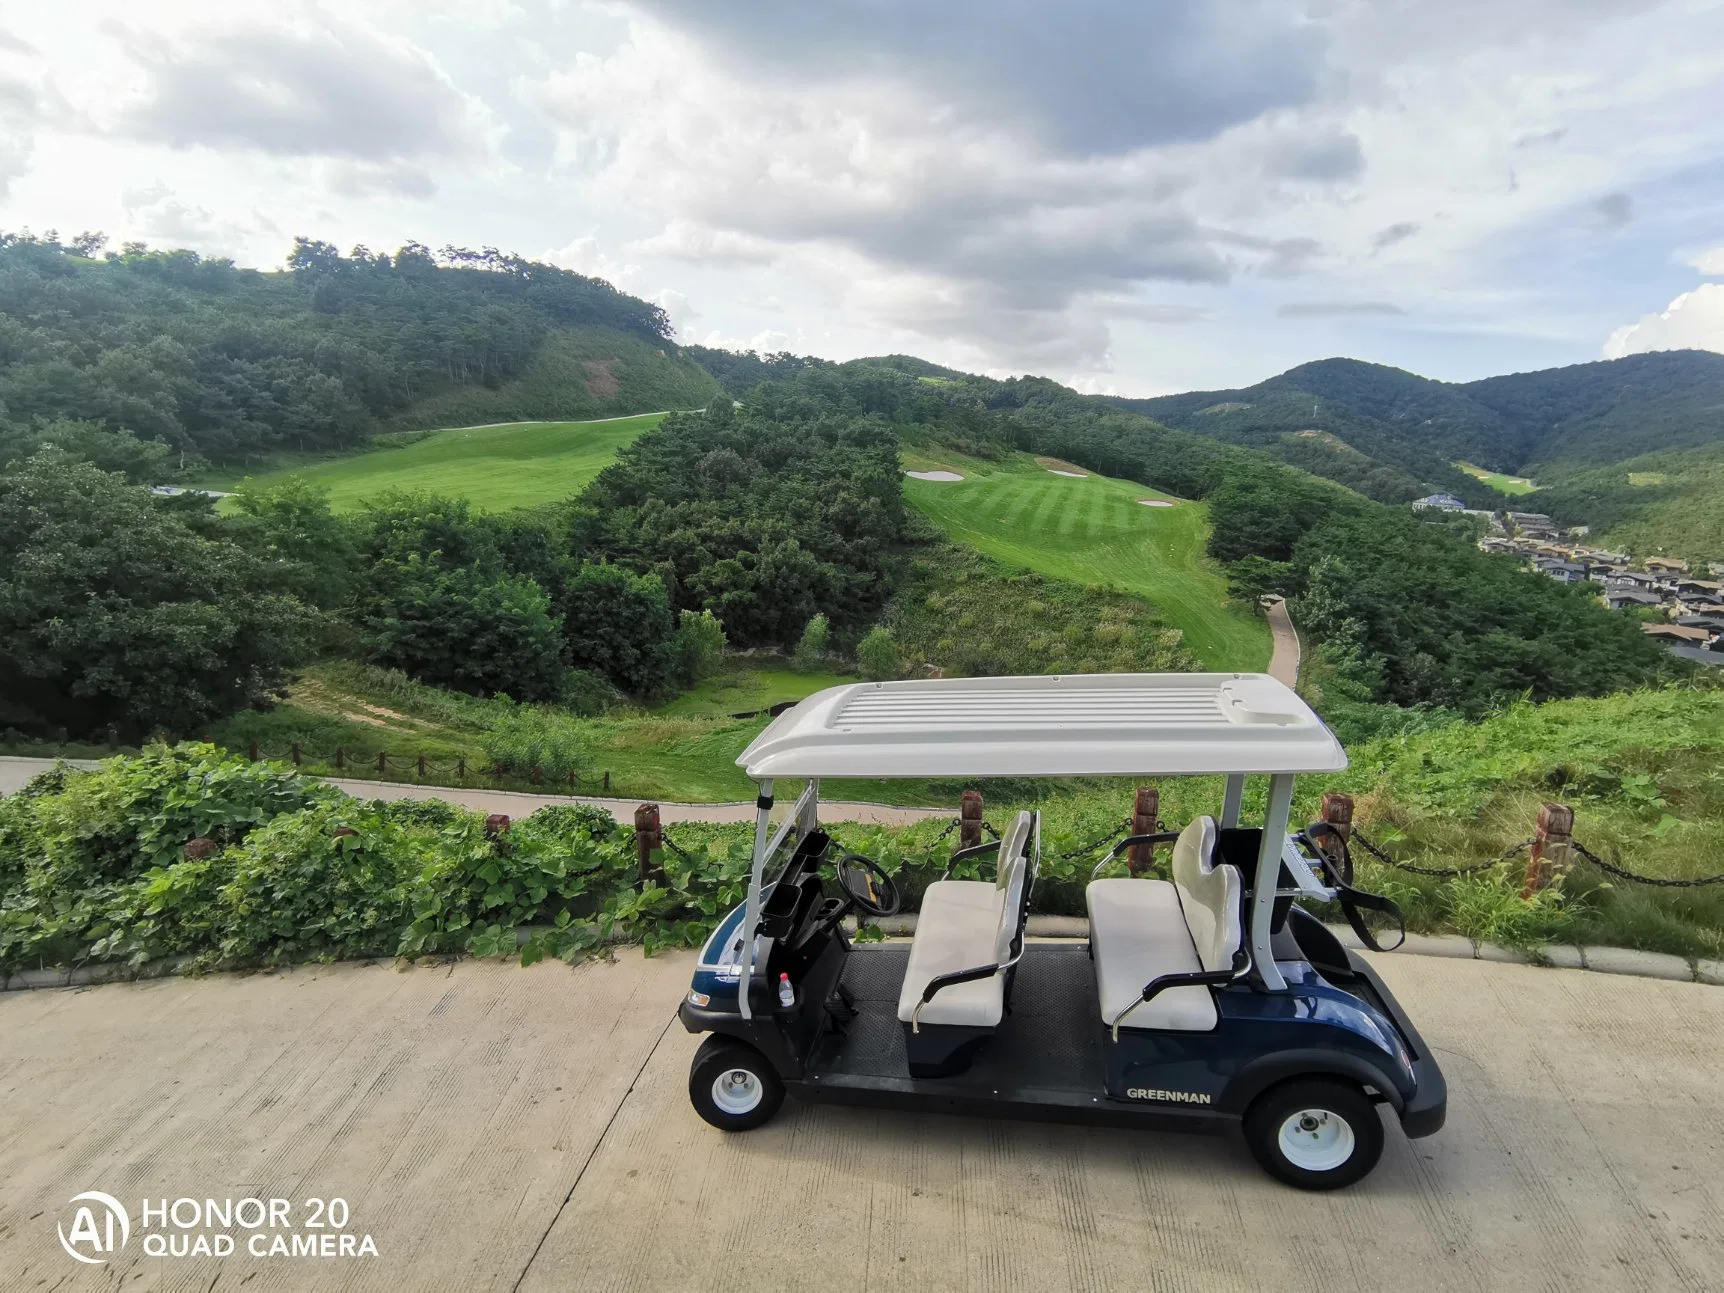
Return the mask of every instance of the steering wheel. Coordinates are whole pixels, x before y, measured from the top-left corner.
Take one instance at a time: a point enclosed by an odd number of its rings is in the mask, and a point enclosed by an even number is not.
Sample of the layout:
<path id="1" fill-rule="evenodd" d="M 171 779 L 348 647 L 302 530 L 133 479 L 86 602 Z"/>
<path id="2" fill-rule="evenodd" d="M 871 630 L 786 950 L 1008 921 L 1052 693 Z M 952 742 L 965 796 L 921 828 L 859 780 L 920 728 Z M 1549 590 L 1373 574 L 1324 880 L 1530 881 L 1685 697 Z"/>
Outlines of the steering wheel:
<path id="1" fill-rule="evenodd" d="M 838 881 L 850 903 L 866 915 L 880 917 L 896 914 L 900 906 L 900 897 L 894 882 L 878 863 L 862 855 L 848 854 L 839 860 L 836 868 Z"/>

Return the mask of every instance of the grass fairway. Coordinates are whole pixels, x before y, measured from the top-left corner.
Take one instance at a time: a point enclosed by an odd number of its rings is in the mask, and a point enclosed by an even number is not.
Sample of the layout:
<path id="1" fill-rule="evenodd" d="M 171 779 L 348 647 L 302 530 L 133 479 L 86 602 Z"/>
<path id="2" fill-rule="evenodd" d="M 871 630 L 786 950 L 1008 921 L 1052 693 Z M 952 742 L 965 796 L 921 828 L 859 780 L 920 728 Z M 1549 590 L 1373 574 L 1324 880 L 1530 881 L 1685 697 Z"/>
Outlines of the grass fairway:
<path id="1" fill-rule="evenodd" d="M 1461 460 L 1453 465 L 1501 493 L 1512 496 L 1530 494 L 1539 488 L 1532 480 L 1494 472 Z"/>
<path id="2" fill-rule="evenodd" d="M 762 667 L 739 667 L 735 670 L 706 680 L 652 711 L 661 717 L 721 717 L 766 709 L 785 701 L 801 700 L 818 691 L 860 681 L 856 676 L 827 673 L 801 673 L 782 666 Z"/>
<path id="3" fill-rule="evenodd" d="M 585 422 L 521 423 L 443 430 L 404 447 L 378 450 L 252 478 L 263 485 L 295 474 L 330 490 L 335 511 L 356 510 L 367 498 L 388 490 L 425 490 L 468 499 L 479 511 L 498 511 L 560 500 L 576 493 L 614 459 L 617 451 L 663 419 L 662 412 L 629 417 Z"/>
<path id="4" fill-rule="evenodd" d="M 1272 647 L 1266 624 L 1249 610 L 1228 603 L 1220 567 L 1206 556 L 1207 512 L 1204 504 L 1177 499 L 1133 482 L 1092 475 L 1081 478 L 1059 475 L 1025 456 L 994 464 L 941 453 L 939 461 L 913 452 L 903 455 L 907 468 L 952 470 L 966 476 L 960 483 L 904 479 L 905 497 L 951 537 L 1003 562 L 1080 584 L 1106 586 L 1144 597 L 1160 611 L 1168 624 L 1184 631 L 1186 645 L 1212 670 L 1263 670 Z M 1144 507 L 1142 499 L 1168 499 L 1174 506 Z"/>

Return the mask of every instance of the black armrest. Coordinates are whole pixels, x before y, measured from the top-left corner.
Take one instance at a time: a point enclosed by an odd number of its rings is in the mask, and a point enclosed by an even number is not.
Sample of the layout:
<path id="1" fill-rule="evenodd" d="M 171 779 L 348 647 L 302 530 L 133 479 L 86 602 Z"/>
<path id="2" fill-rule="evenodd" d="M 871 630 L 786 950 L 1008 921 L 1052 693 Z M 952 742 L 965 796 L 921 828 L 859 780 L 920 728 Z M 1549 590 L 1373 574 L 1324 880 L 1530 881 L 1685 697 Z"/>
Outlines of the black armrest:
<path id="1" fill-rule="evenodd" d="M 1101 862 L 1092 869 L 1091 880 L 1095 879 L 1105 867 L 1118 857 L 1121 852 L 1137 845 L 1151 845 L 1177 842 L 1180 835 L 1176 832 L 1158 832 L 1149 834 L 1130 836 L 1118 843 Z"/>
<path id="2" fill-rule="evenodd" d="M 1138 845 L 1151 844 L 1176 843 L 1180 836 L 1180 832 L 1158 832 L 1147 834 L 1129 836 L 1120 842 L 1110 851 L 1109 860 L 1117 856 L 1124 850 Z"/>
<path id="3" fill-rule="evenodd" d="M 1234 952 L 1229 969 L 1225 970 L 1186 972 L 1159 976 L 1144 987 L 1139 1000 L 1131 1004 L 1111 1021 L 1113 1038 L 1116 1042 L 1121 1021 L 1133 1010 L 1167 990 L 1183 986 L 1224 986 L 1243 976 L 1249 968 L 1249 957 L 1243 946 Z"/>
<path id="4" fill-rule="evenodd" d="M 999 849 L 1001 841 L 997 839 L 961 849 L 953 853 L 941 878 L 945 880 L 950 878 L 952 869 L 959 861 L 972 857 L 980 856 Z"/>

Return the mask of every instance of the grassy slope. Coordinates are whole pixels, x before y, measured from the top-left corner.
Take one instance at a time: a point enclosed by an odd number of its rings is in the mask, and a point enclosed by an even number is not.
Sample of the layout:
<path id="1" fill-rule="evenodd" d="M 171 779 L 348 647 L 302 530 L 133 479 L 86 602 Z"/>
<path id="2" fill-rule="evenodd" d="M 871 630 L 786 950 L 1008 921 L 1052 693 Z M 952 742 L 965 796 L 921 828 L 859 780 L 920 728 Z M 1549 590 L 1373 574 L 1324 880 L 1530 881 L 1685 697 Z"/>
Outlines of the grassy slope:
<path id="1" fill-rule="evenodd" d="M 1483 483 L 1506 495 L 1513 496 L 1525 495 L 1535 492 L 1539 486 L 1527 479 L 1490 471 L 1468 462 L 1462 461 L 1455 464 L 1459 468 Z"/>
<path id="2" fill-rule="evenodd" d="M 591 422 L 526 423 L 445 430 L 401 448 L 385 449 L 254 477 L 261 484 L 294 473 L 330 490 L 336 511 L 354 510 L 368 497 L 390 489 L 418 489 L 467 498 L 482 510 L 501 510 L 564 499 L 578 492 L 613 459 L 619 449 L 662 420 L 662 414 L 654 414 Z"/>
<path id="3" fill-rule="evenodd" d="M 643 412 L 704 407 L 722 391 L 712 376 L 672 347 L 658 347 L 635 337 L 605 329 L 559 329 L 548 336 L 520 375 L 494 390 L 470 386 L 423 401 L 391 420 L 391 430 L 418 429 L 534 419 L 575 420 Z"/>
<path id="4" fill-rule="evenodd" d="M 1170 625 L 1183 629 L 1186 644 L 1209 669 L 1262 670 L 1267 664 L 1272 644 L 1265 624 L 1248 610 L 1228 603 L 1222 573 L 1203 551 L 1208 531 L 1205 505 L 1184 500 L 1169 508 L 1144 507 L 1138 499 L 1168 496 L 1136 483 L 1092 475 L 1081 480 L 1057 475 L 1026 456 L 991 464 L 943 451 L 904 453 L 905 466 L 920 470 L 946 468 L 967 477 L 956 484 L 905 479 L 905 498 L 951 537 L 1001 561 L 1073 583 L 1113 587 L 1148 599 Z"/>
<path id="5" fill-rule="evenodd" d="M 803 699 L 821 690 L 858 681 L 855 676 L 830 673 L 802 673 L 783 667 L 740 664 L 735 670 L 706 680 L 669 702 L 656 708 L 654 714 L 664 717 L 719 717 L 769 708 L 784 701 Z"/>
<path id="6" fill-rule="evenodd" d="M 1696 561 L 1724 561 L 1724 447 L 1710 447 L 1683 452 L 1650 455 L 1618 465 L 1614 470 L 1620 473 L 1627 489 L 1645 499 L 1631 519 L 1607 526 L 1600 539 L 1608 545 L 1619 545 L 1638 555 L 1677 554 Z"/>

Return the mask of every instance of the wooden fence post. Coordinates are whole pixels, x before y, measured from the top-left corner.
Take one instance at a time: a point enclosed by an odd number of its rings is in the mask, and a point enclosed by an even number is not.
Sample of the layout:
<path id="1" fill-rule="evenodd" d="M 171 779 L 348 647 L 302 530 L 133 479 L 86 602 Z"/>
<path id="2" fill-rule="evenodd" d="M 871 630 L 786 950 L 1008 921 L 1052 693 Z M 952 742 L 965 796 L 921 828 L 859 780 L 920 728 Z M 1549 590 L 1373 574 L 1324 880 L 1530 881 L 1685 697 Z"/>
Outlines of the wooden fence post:
<path id="1" fill-rule="evenodd" d="M 571 792 L 577 787 L 578 781 L 578 774 L 574 769 L 570 769 L 567 775 L 567 783 L 570 788 Z"/>
<path id="2" fill-rule="evenodd" d="M 1130 833 L 1134 835 L 1149 834 L 1156 832 L 1159 815 L 1159 790 L 1155 787 L 1147 786 L 1136 789 Z M 1130 874 L 1136 875 L 1153 866 L 1154 846 L 1149 844 L 1136 844 L 1129 849 L 1127 859 Z"/>
<path id="3" fill-rule="evenodd" d="M 656 803 L 643 803 L 636 808 L 634 816 L 638 879 L 638 888 L 643 890 L 653 883 L 663 879 L 663 871 L 653 855 L 662 847 L 662 832 L 659 807 Z"/>
<path id="4" fill-rule="evenodd" d="M 377 772 L 381 774 L 385 773 L 387 766 L 387 753 L 384 751 L 379 751 L 377 758 Z"/>
<path id="5" fill-rule="evenodd" d="M 427 761 L 425 756 L 421 753 L 417 759 L 417 776 L 422 779 L 427 775 Z"/>
<path id="6" fill-rule="evenodd" d="M 334 765 L 338 771 L 345 769 L 345 751 L 340 747 L 336 748 L 334 760 Z"/>
<path id="7" fill-rule="evenodd" d="M 1547 802 L 1540 807 L 1534 840 L 1530 851 L 1522 897 L 1526 898 L 1547 887 L 1553 876 L 1566 871 L 1569 865 L 1574 816 L 1572 808 L 1559 803 Z"/>
<path id="8" fill-rule="evenodd" d="M 531 773 L 531 780 L 532 784 L 537 785 L 542 783 L 542 775 L 540 765 L 533 765 Z"/>
<path id="9" fill-rule="evenodd" d="M 1345 845 L 1350 843 L 1353 819 L 1354 805 L 1351 796 L 1337 792 L 1326 792 L 1322 797 L 1320 809 L 1320 819 L 1333 828 Z M 1316 842 L 1319 849 L 1338 870 L 1345 867 L 1346 851 L 1341 845 L 1337 845 L 1327 834 L 1319 834 Z M 1351 883 L 1351 876 L 1343 873 L 1342 878 L 1344 882 Z"/>
<path id="10" fill-rule="evenodd" d="M 297 769 L 301 764 L 301 745 L 297 742 L 293 742 L 290 747 L 290 758 L 293 764 Z"/>
<path id="11" fill-rule="evenodd" d="M 606 770 L 603 775 L 603 790 L 608 793 L 611 789 L 611 774 L 609 770 Z"/>
<path id="12" fill-rule="evenodd" d="M 248 743 L 249 761 L 254 762 L 259 761 L 259 751 L 257 742 L 254 740 Z"/>
<path id="13" fill-rule="evenodd" d="M 983 794 L 977 790 L 964 790 L 961 795 L 959 848 L 975 847 L 981 843 L 983 811 Z"/>

